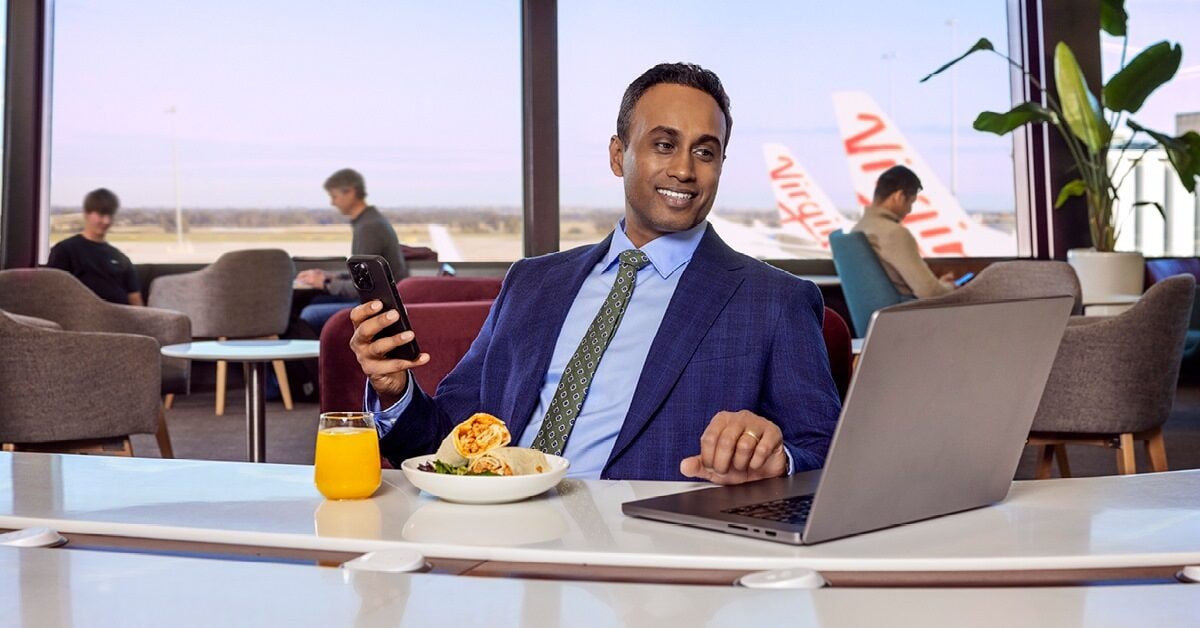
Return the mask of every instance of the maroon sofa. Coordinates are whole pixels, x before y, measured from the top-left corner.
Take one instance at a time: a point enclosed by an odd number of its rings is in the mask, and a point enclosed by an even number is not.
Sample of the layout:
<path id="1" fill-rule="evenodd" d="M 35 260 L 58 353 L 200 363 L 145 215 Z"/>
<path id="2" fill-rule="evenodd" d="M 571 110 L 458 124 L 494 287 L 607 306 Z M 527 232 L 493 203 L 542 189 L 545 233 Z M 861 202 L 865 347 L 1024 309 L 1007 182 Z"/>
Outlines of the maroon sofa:
<path id="1" fill-rule="evenodd" d="M 449 278 L 410 278 L 399 282 L 410 320 L 423 350 L 431 355 L 431 362 L 411 372 L 424 391 L 436 391 L 437 386 L 467 351 L 488 315 L 492 301 L 499 288 L 499 279 L 495 280 L 495 292 L 489 296 L 485 285 L 459 285 L 455 291 L 444 284 L 438 292 L 437 281 L 445 281 Z M 321 412 L 360 409 L 366 379 L 348 345 L 353 331 L 349 318 L 349 309 L 335 315 L 325 326 L 321 335 L 320 368 Z M 845 321 L 833 310 L 826 308 L 823 330 L 832 375 L 841 397 L 845 397 L 852 371 L 851 334 Z M 439 295 L 452 294 L 457 297 L 478 296 L 487 300 L 444 302 L 418 301 Z"/>
<path id="2" fill-rule="evenodd" d="M 502 278 L 416 277 L 409 277 L 398 282 L 397 286 L 422 350 L 431 356 L 431 362 L 411 372 L 423 389 L 432 391 L 465 353 L 479 331 L 501 286 Z M 362 397 L 366 380 L 348 344 L 353 332 L 348 308 L 334 315 L 325 325 L 320 336 L 319 380 L 321 412 L 354 410 L 362 408 Z"/>

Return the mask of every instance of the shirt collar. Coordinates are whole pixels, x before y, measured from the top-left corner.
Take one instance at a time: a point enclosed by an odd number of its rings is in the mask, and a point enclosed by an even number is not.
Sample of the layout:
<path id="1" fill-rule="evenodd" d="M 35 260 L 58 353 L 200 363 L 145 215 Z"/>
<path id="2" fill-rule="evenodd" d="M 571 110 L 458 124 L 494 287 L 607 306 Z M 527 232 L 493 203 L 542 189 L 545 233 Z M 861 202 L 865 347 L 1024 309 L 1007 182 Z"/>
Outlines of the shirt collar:
<path id="1" fill-rule="evenodd" d="M 371 205 L 367 205 L 364 209 L 359 215 L 349 221 L 353 224 L 356 224 L 368 214 L 377 211 L 375 207 Z"/>
<path id="2" fill-rule="evenodd" d="M 640 249 L 649 259 L 653 267 L 662 278 L 666 279 L 689 261 L 695 252 L 708 225 L 707 221 L 703 221 L 688 230 L 663 235 L 649 242 Z M 618 262 L 618 256 L 623 251 L 636 248 L 625 233 L 625 221 L 622 217 L 614 231 L 608 252 L 603 260 L 605 273 Z"/>
<path id="3" fill-rule="evenodd" d="M 902 220 L 890 211 L 879 206 L 871 205 L 866 208 L 866 212 L 868 213 L 898 224 L 902 222 Z"/>

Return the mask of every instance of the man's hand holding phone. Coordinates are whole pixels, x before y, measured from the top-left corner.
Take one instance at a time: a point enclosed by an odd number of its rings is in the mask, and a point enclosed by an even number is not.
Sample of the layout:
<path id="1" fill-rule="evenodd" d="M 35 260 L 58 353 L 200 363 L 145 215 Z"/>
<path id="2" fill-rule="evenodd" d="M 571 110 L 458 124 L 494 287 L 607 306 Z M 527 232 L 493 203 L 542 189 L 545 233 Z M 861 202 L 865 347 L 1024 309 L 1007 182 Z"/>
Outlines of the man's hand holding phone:
<path id="1" fill-rule="evenodd" d="M 430 356 L 426 353 L 420 353 L 415 360 L 389 359 L 386 355 L 395 348 L 407 345 L 415 340 L 415 335 L 411 330 L 395 335 L 376 339 L 376 334 L 397 322 L 400 313 L 393 309 L 381 313 L 383 306 L 380 300 L 373 300 L 352 309 L 350 315 L 354 330 L 350 345 L 364 373 L 379 396 L 382 406 L 386 408 L 392 405 L 403 396 L 408 384 L 408 370 L 428 363 Z"/>

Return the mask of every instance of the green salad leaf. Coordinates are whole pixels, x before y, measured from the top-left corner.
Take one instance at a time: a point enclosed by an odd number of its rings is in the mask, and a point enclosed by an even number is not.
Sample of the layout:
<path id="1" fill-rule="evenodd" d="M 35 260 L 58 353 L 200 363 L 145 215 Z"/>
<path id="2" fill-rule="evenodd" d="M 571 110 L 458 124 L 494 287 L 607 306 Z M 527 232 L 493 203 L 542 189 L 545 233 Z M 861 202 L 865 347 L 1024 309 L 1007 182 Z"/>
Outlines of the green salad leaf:
<path id="1" fill-rule="evenodd" d="M 493 472 L 485 472 L 473 473 L 469 471 L 467 466 L 455 466 L 448 464 L 436 459 L 418 466 L 418 470 L 442 474 L 465 476 L 500 476 Z"/>

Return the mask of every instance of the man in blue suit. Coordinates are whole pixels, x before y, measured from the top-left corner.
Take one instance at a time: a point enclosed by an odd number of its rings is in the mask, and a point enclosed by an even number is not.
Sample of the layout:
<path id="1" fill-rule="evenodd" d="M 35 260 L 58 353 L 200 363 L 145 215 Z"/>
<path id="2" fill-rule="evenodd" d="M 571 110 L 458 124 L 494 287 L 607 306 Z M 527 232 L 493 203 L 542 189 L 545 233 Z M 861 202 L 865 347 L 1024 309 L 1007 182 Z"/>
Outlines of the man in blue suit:
<path id="1" fill-rule="evenodd" d="M 413 332 L 376 340 L 375 335 L 397 318 L 375 301 L 356 307 L 350 316 L 356 329 L 350 344 L 368 378 L 366 405 L 380 412 L 381 451 L 393 462 L 434 451 L 453 426 L 476 412 L 488 412 L 506 421 L 516 444 L 562 454 L 572 462 L 572 476 L 594 478 L 676 480 L 695 478 L 729 485 L 821 467 L 840 409 L 821 331 L 824 304 L 815 286 L 730 249 L 705 221 L 716 195 L 731 124 L 728 99 L 716 74 L 691 64 L 661 64 L 641 75 L 626 91 L 610 146 L 610 169 L 624 180 L 626 212 L 614 233 L 599 244 L 515 262 L 474 345 L 431 397 L 406 372 L 429 361 L 425 353 L 415 361 L 384 358 L 390 349 L 414 340 Z"/>

